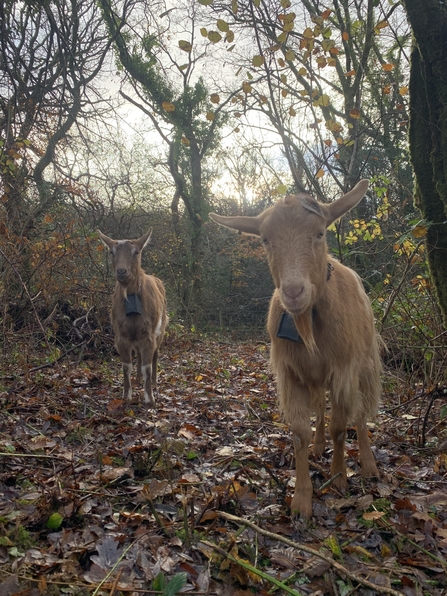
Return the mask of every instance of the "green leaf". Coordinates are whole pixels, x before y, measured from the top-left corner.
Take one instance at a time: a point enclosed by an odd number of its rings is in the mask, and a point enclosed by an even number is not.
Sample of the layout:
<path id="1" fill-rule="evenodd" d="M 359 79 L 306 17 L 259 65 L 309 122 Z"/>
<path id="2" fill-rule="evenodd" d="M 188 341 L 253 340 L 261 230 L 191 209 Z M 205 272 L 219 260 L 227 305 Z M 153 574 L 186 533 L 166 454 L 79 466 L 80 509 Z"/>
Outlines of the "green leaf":
<path id="1" fill-rule="evenodd" d="M 152 587 L 154 591 L 160 592 L 164 592 L 165 581 L 165 577 L 163 573 L 164 572 L 160 572 L 154 579 L 152 583 Z"/>
<path id="2" fill-rule="evenodd" d="M 214 31 L 210 31 L 208 34 L 208 39 L 213 43 L 218 43 L 222 38 L 222 37 L 218 32 Z"/>
<path id="3" fill-rule="evenodd" d="M 192 46 L 190 42 L 185 40 L 179 40 L 178 44 L 180 49 L 186 52 L 190 53 L 192 50 Z"/>
<path id="4" fill-rule="evenodd" d="M 175 575 L 171 579 L 166 586 L 163 591 L 163 596 L 175 596 L 181 589 L 186 583 L 187 579 L 187 574 L 183 572 Z"/>
<path id="5" fill-rule="evenodd" d="M 228 32 L 229 30 L 229 26 L 227 22 L 221 19 L 218 19 L 217 22 L 217 27 L 220 31 L 224 32 Z"/>
<path id="6" fill-rule="evenodd" d="M 51 515 L 48 520 L 46 526 L 48 529 L 55 530 L 59 529 L 63 521 L 63 516 L 56 512 Z"/>

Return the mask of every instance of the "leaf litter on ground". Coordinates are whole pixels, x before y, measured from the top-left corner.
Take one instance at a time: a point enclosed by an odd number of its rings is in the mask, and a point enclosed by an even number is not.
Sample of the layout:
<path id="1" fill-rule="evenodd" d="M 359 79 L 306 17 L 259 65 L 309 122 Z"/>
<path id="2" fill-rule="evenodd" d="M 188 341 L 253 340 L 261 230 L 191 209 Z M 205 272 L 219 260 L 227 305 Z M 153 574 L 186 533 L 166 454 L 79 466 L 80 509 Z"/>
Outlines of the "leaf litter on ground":
<path id="1" fill-rule="evenodd" d="M 369 427 L 381 476 L 377 481 L 363 481 L 359 471 L 355 427 L 347 430 L 348 493 L 342 495 L 329 483 L 330 441 L 322 458 L 309 457 L 314 491 L 314 515 L 308 523 L 290 518 L 289 508 L 294 484 L 294 458 L 290 432 L 278 413 L 275 384 L 268 365 L 268 344 L 262 340 L 249 342 L 224 341 L 215 338 L 170 336 L 162 352 L 155 410 L 121 400 L 121 368 L 116 357 L 101 361 L 91 353 L 82 363 L 64 363 L 28 374 L 12 365 L 4 370 L 0 435 L 0 594 L 7 596 L 27 589 L 42 594 L 136 594 L 173 591 L 230 596 L 273 593 L 326 594 L 447 594 L 447 477 L 446 428 L 441 419 L 442 402 L 433 405 L 424 421 L 428 401 L 421 386 L 403 390 L 398 384 L 384 397 L 378 420 Z M 420 446 L 421 423 L 425 423 L 426 445 Z"/>

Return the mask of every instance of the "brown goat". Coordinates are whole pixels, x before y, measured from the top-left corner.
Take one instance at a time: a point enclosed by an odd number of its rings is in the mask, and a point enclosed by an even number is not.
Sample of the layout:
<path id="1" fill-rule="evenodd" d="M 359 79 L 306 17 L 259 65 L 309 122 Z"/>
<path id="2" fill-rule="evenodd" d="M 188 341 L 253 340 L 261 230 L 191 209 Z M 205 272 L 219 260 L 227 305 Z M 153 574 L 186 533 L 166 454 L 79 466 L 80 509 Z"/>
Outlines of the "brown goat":
<path id="1" fill-rule="evenodd" d="M 375 329 L 372 309 L 359 277 L 356 273 L 329 256 L 326 241 L 326 228 L 360 201 L 368 189 L 368 180 L 361 180 L 354 189 L 333 203 L 322 204 L 305 194 L 288 196 L 256 217 L 225 217 L 210 213 L 211 218 L 220 224 L 243 232 L 260 236 L 267 252 L 269 265 L 276 287 L 270 305 L 267 327 L 271 340 L 271 363 L 276 376 L 280 407 L 293 432 L 296 464 L 295 490 L 291 505 L 292 513 L 310 517 L 312 513 L 312 484 L 309 476 L 308 447 L 312 438 L 311 413 L 316 412 L 316 429 L 313 448 L 316 454 L 321 455 L 325 447 L 325 408 L 327 391 L 331 402 L 331 416 L 329 431 L 333 441 L 333 455 L 331 471 L 336 486 L 343 490 L 348 485 L 344 457 L 346 427 L 349 420 L 356 422 L 362 476 L 371 477 L 379 475 L 369 441 L 366 420 L 376 414 L 381 393 L 379 343 Z"/>
<path id="2" fill-rule="evenodd" d="M 139 238 L 132 240 L 113 240 L 98 230 L 99 237 L 105 245 L 109 249 L 116 282 L 112 300 L 111 321 L 115 337 L 115 345 L 122 361 L 124 380 L 123 399 L 131 399 L 132 393 L 131 379 L 132 365 L 132 351 L 137 353 L 137 382 L 144 382 L 144 402 L 154 406 L 152 386 L 157 384 L 157 365 L 159 348 L 163 340 L 168 318 L 167 317 L 166 296 L 163 284 L 158 278 L 146 274 L 141 267 L 141 252 L 151 237 L 151 229 Z"/>

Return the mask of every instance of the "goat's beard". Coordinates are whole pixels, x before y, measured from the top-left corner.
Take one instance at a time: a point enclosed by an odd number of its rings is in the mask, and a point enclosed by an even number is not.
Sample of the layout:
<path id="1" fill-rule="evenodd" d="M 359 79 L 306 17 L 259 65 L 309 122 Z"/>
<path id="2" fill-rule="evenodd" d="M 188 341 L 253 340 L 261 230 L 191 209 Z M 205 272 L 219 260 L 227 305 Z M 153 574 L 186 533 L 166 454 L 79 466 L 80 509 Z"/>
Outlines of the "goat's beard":
<path id="1" fill-rule="evenodd" d="M 313 323 L 312 308 L 309 308 L 307 311 L 299 315 L 294 315 L 292 312 L 293 319 L 298 332 L 302 339 L 305 346 L 310 354 L 316 354 L 318 351 L 315 341 L 313 331 Z"/>

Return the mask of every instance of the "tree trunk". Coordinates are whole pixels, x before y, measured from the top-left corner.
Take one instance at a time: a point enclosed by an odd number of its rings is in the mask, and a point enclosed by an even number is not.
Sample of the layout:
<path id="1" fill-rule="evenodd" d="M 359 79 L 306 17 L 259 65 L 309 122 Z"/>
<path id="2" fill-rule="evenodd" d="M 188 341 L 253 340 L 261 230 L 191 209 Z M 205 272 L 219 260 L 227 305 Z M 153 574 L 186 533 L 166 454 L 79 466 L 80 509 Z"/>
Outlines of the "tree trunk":
<path id="1" fill-rule="evenodd" d="M 441 310 L 447 325 L 447 130 L 447 5 L 437 0 L 404 0 L 404 4 L 414 35 L 414 43 L 411 60 L 410 83 L 410 152 L 415 175 L 415 200 L 424 217 L 430 224 L 426 240 L 429 267 Z"/>

